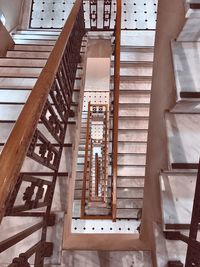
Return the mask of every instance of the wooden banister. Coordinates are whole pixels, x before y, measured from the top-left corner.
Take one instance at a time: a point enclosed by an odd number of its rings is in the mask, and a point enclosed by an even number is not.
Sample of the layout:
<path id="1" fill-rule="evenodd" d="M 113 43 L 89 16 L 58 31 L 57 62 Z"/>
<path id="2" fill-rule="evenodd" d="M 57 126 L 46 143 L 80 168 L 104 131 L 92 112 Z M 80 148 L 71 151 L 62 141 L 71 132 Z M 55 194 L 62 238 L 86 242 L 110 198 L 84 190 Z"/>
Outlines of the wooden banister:
<path id="1" fill-rule="evenodd" d="M 95 155 L 95 197 L 98 197 L 98 193 L 99 179 L 99 157 L 97 152 Z"/>
<path id="2" fill-rule="evenodd" d="M 88 102 L 88 113 L 87 124 L 86 137 L 85 154 L 84 168 L 83 181 L 82 191 L 81 206 L 81 217 L 84 217 L 85 213 L 85 209 L 86 193 L 87 176 L 88 168 L 88 162 L 89 156 L 88 149 L 89 151 L 90 134 L 90 102 Z M 90 154 L 92 153 L 90 150 Z"/>
<path id="3" fill-rule="evenodd" d="M 74 25 L 77 23 L 76 19 L 82 6 L 82 0 L 76 0 L 71 12 L 59 37 L 52 52 L 35 85 L 16 123 L 0 156 L 0 222 L 4 214 L 6 201 L 10 193 L 14 188 L 23 163 L 30 144 L 35 131 L 43 109 L 59 68 L 60 63 Z"/>
<path id="4" fill-rule="evenodd" d="M 117 191 L 117 175 L 118 153 L 118 132 L 119 102 L 119 97 L 120 75 L 120 56 L 121 34 L 121 0 L 117 0 L 117 10 L 116 17 L 115 38 L 115 53 L 114 74 L 114 104 L 113 125 L 113 153 L 112 172 L 112 176 L 113 174 L 112 181 L 112 217 L 113 221 L 116 221 L 116 213 Z"/>

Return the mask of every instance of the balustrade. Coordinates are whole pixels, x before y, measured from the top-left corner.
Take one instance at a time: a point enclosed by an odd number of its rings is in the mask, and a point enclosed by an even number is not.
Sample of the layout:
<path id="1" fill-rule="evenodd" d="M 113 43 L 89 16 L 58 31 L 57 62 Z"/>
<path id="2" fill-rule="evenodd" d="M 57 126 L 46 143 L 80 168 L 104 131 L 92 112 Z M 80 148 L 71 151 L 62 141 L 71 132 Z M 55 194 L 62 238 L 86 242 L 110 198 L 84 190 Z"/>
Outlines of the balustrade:
<path id="1" fill-rule="evenodd" d="M 77 66 L 81 61 L 80 52 L 82 40 L 85 33 L 83 8 L 81 0 L 77 0 L 48 60 L 46 65 L 40 75 L 37 82 L 30 95 L 1 154 L 0 161 L 1 170 L 0 179 L 0 197 L 1 217 L 6 216 L 31 217 L 40 218 L 39 222 L 24 230 L 0 242 L 0 253 L 17 244 L 21 241 L 35 233 L 40 231 L 40 240 L 13 260 L 9 267 L 21 267 L 30 266 L 29 260 L 34 254 L 34 266 L 39 267 L 44 265 L 44 258 L 52 255 L 53 248 L 53 244 L 46 241 L 47 227 L 55 225 L 55 217 L 51 212 L 52 203 L 56 181 L 59 174 L 59 166 L 69 117 L 73 115 L 71 108 L 73 90 L 76 76 Z M 21 170 L 23 163 L 29 159 L 37 164 L 39 172 L 31 172 L 23 173 Z M 45 168 L 46 172 L 40 171 Z"/>

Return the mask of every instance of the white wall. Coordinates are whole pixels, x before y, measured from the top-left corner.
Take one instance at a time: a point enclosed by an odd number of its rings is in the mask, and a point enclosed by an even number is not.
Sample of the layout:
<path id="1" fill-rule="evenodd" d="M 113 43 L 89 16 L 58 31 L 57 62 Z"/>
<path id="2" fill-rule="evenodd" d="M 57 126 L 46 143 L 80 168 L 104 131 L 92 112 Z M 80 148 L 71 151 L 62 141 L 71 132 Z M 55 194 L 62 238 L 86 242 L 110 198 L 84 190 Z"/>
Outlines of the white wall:
<path id="1" fill-rule="evenodd" d="M 5 26 L 8 31 L 10 31 L 19 24 L 20 15 L 21 9 L 22 4 L 24 0 L 0 0 L 0 9 L 3 13 L 6 19 L 6 24 Z"/>

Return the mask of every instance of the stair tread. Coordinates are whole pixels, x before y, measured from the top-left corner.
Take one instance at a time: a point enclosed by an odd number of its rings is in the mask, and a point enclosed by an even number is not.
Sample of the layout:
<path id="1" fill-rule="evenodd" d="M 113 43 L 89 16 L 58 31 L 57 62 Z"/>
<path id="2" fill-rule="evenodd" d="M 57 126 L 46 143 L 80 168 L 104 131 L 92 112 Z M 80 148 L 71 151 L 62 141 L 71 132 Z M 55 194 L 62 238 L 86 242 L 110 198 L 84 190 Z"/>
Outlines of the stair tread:
<path id="1" fill-rule="evenodd" d="M 31 45 L 26 44 L 28 45 L 24 44 L 20 45 L 15 44 L 14 49 L 14 51 L 23 51 L 21 52 L 27 51 L 31 52 L 36 51 L 47 52 L 51 52 L 54 46 L 52 45 L 53 46 L 37 45 L 33 45 L 29 44 Z"/>
<path id="2" fill-rule="evenodd" d="M 44 67 L 46 63 L 47 60 L 45 59 L 32 59 L 16 58 L 0 58 L 0 66 L 3 67 L 35 67 Z"/>
<path id="3" fill-rule="evenodd" d="M 171 173 L 161 173 L 160 178 L 160 189 L 162 202 L 162 207 L 163 221 L 164 225 L 171 225 L 171 229 L 177 225 L 190 224 L 192 211 L 194 194 L 196 185 L 196 174 L 188 174 L 181 173 L 174 175 Z"/>
<path id="4" fill-rule="evenodd" d="M 36 58 L 40 58 L 45 59 L 49 57 L 50 53 L 50 50 L 49 52 L 39 51 L 20 51 L 12 50 L 8 50 L 6 56 L 7 57 L 12 58 L 10 57 L 15 58 L 31 58 L 35 59 Z"/>
<path id="5" fill-rule="evenodd" d="M 12 36 L 15 41 L 16 39 L 23 40 L 49 40 L 47 41 L 52 40 L 56 40 L 58 39 L 58 35 L 51 35 L 41 34 L 37 34 L 36 32 L 33 34 L 24 34 L 20 33 L 20 34 L 16 32 L 17 33 L 13 33 Z"/>
<path id="6" fill-rule="evenodd" d="M 0 67 L 0 77 L 23 77 L 38 77 L 40 74 L 42 70 L 42 68 L 40 67 L 29 68 L 21 67 Z"/>

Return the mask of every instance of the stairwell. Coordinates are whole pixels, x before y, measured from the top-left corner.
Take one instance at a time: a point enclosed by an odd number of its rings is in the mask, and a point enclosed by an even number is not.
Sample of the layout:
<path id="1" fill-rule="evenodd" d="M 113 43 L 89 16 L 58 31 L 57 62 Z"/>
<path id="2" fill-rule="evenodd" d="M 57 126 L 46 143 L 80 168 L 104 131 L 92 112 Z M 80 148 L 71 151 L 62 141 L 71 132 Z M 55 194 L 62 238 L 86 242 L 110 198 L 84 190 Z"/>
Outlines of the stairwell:
<path id="1" fill-rule="evenodd" d="M 61 31 L 53 30 L 17 30 L 12 36 L 15 43 L 13 50 L 8 51 L 5 58 L 0 58 L 0 148 L 0 152 L 2 150 L 33 88 L 42 70 L 45 65 L 59 35 Z M 66 197 L 68 193 L 67 189 L 68 177 L 68 171 L 70 173 L 72 145 L 74 141 L 74 137 L 73 133 L 76 126 L 76 121 L 82 71 L 82 64 L 80 63 L 77 69 L 77 73 L 74 87 L 73 100 L 71 107 L 72 111 L 72 116 L 68 121 L 68 125 L 58 174 L 59 178 L 56 184 L 52 206 L 52 211 L 55 215 L 55 225 L 49 229 L 47 234 L 49 241 L 54 242 L 54 248 L 53 255 L 45 261 L 45 266 L 53 266 L 61 263 L 61 254 L 64 213 L 66 209 Z M 15 218 L 7 216 L 3 220 L 0 227 L 1 236 L 0 241 L 4 240 L 14 235 L 19 231 L 25 230 L 40 221 L 40 217 L 15 217 Z M 15 257 L 29 249 L 35 241 L 40 240 L 40 230 L 33 234 L 35 235 L 30 235 L 25 242 L 21 246 L 15 245 L 0 254 L 0 265 L 4 267 L 9 265 Z M 21 172 L 25 174 L 34 176 L 48 180 L 54 174 L 49 169 L 36 162 L 28 157 L 26 157 Z M 55 140 L 40 121 L 38 129 L 48 138 L 51 143 L 56 146 Z M 25 183 L 20 190 L 21 197 L 29 184 Z M 85 47 L 85 41 L 83 38 L 81 53 L 83 56 Z M 20 205 L 20 196 L 15 204 Z M 34 259 L 30 259 L 30 265 L 34 264 Z M 32 114 L 27 114 L 28 118 Z"/>
<path id="2" fill-rule="evenodd" d="M 153 50 L 154 31 L 146 34 L 145 31 L 132 36 L 129 32 L 122 34 L 121 57 L 120 98 L 119 102 L 118 157 L 117 202 L 117 222 L 89 222 L 86 227 L 81 224 L 81 233 L 88 233 L 88 224 L 90 233 L 95 233 L 97 224 L 101 233 L 108 233 L 127 234 L 138 233 L 142 211 L 145 174 L 146 154 L 150 96 L 152 72 Z M 143 250 L 139 244 L 139 251 L 123 252 L 117 252 L 108 251 L 106 255 L 100 251 L 69 251 L 61 244 L 62 238 L 65 213 L 70 210 L 65 204 L 68 193 L 66 189 L 69 183 L 73 163 L 72 158 L 76 136 L 75 133 L 80 126 L 80 142 L 77 163 L 77 168 L 75 188 L 75 202 L 81 199 L 82 180 L 85 149 L 84 145 L 86 116 L 83 111 L 81 125 L 78 120 L 81 105 L 80 100 L 80 91 L 82 87 L 84 66 L 80 63 L 77 70 L 72 105 L 72 115 L 69 120 L 59 172 L 59 180 L 56 186 L 56 193 L 53 201 L 52 212 L 56 214 L 56 224 L 47 236 L 52 241 L 56 240 L 54 253 L 52 257 L 46 260 L 46 266 L 78 266 L 84 257 L 86 266 L 93 266 L 112 262 L 112 266 L 120 266 L 124 263 L 128 266 L 152 266 L 151 259 L 151 254 L 147 247 Z M 13 34 L 15 45 L 13 51 L 8 51 L 6 57 L 0 59 L 0 126 L 1 130 L 0 143 L 2 149 L 16 121 L 50 54 L 60 33 L 58 30 L 32 30 L 19 30 Z M 40 167 L 31 160 L 26 158 L 22 171 L 27 173 L 31 172 L 44 173 L 48 170 L 44 167 Z M 110 179 L 111 175 L 112 152 L 111 148 L 112 136 L 112 122 L 110 131 L 109 155 L 110 159 L 108 168 Z M 111 79 L 110 94 L 111 101 L 113 97 L 113 57 L 111 57 L 110 81 Z M 2 225 L 2 231 L 6 233 L 11 226 L 11 219 L 7 218 Z M 10 264 L 7 253 L 0 257 L 0 262 L 6 266 Z M 81 55 L 83 60 L 88 38 L 84 38 L 82 44 Z M 76 224 L 80 219 L 80 210 L 76 208 L 73 217 Z M 34 221 L 28 220 L 25 225 L 17 220 L 18 227 L 22 229 Z M 11 258 L 20 252 L 15 248 L 8 251 Z M 75 223 L 72 228 L 72 232 L 76 234 Z M 110 109 L 110 122 L 114 118 Z M 112 190 L 108 182 L 108 191 Z M 1 237 L 7 239 L 7 233 Z M 25 248 L 21 246 L 20 251 L 23 252 Z M 44 130 L 44 134 L 48 134 L 41 126 L 41 130 Z M 102 207 L 108 213 L 107 207 Z M 130 237 L 129 244 L 133 241 Z"/>
<path id="3" fill-rule="evenodd" d="M 13 34 L 13 38 L 15 45 L 13 50 L 7 52 L 6 57 L 0 59 L 0 108 L 1 134 L 1 151 L 11 131 L 13 126 L 17 119 L 28 97 L 40 74 L 42 69 L 45 65 L 49 55 L 52 50 L 60 32 L 56 31 L 36 31 L 28 30 L 20 31 L 20 30 Z"/>

